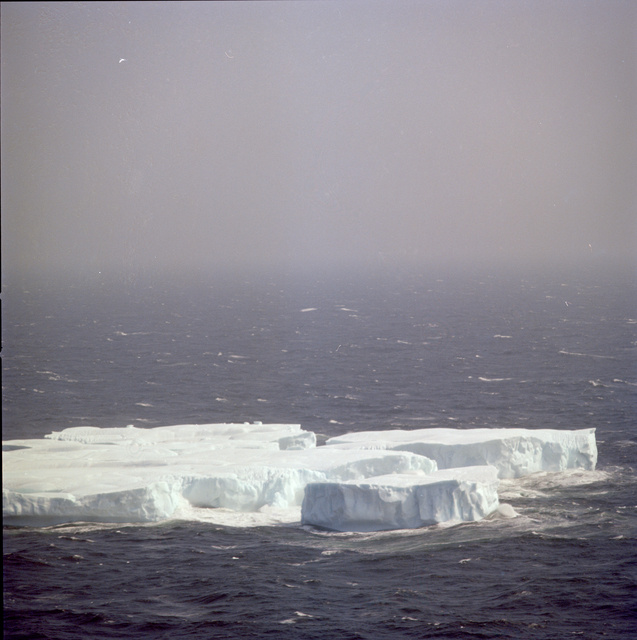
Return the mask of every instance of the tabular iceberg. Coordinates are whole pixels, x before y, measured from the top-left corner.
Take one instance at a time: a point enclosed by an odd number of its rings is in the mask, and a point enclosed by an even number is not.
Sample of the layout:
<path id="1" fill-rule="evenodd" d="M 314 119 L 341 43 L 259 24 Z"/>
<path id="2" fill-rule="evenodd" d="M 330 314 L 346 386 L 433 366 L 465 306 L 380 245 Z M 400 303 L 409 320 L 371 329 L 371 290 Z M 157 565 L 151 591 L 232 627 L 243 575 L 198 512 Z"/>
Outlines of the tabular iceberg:
<path id="1" fill-rule="evenodd" d="M 301 506 L 306 485 L 311 482 L 356 480 L 393 472 L 413 472 L 430 473 L 436 470 L 435 463 L 423 456 L 407 452 L 315 448 L 315 434 L 301 430 L 299 425 L 247 425 L 185 425 L 152 429 L 101 429 L 93 427 L 72 428 L 50 435 L 46 440 L 20 440 L 3 443 L 3 522 L 10 525 L 44 526 L 76 521 L 107 522 L 151 522 L 170 518 L 183 500 L 197 507 L 217 507 L 253 512 L 265 507 L 289 508 Z"/>
<path id="2" fill-rule="evenodd" d="M 45 526 L 70 522 L 152 522 L 170 518 L 183 506 L 233 509 L 237 512 L 259 512 L 269 509 L 296 509 L 296 518 L 308 523 L 335 529 L 416 527 L 447 520 L 478 520 L 497 508 L 497 477 L 510 478 L 542 470 L 557 471 L 569 468 L 594 469 L 597 455 L 594 429 L 571 431 L 505 429 L 388 431 L 357 433 L 330 439 L 326 446 L 317 447 L 315 434 L 301 429 L 300 425 L 244 424 L 183 425 L 150 429 L 78 427 L 51 434 L 44 439 L 3 442 L 3 522 L 9 525 Z"/>
<path id="3" fill-rule="evenodd" d="M 542 471 L 560 471 L 577 468 L 594 471 L 597 460 L 597 451 L 594 428 L 571 431 L 541 429 L 535 430 L 518 428 L 504 429 L 471 429 L 465 430 L 442 428 L 432 428 L 409 431 L 401 430 L 351 433 L 328 439 L 325 445 L 346 449 L 359 448 L 414 452 L 435 460 L 439 469 L 445 469 L 481 465 L 492 465 L 496 467 L 500 478 L 516 478 Z"/>

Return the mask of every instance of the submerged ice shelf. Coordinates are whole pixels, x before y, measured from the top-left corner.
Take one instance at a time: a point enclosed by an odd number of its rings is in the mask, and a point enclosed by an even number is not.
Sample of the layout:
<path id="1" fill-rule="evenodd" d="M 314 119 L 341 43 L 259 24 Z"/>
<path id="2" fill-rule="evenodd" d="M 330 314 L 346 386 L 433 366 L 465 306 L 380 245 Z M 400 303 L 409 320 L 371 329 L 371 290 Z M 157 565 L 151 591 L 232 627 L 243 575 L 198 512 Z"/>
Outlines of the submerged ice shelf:
<path id="1" fill-rule="evenodd" d="M 450 520 L 479 520 L 498 508 L 497 477 L 511 478 L 542 470 L 556 471 L 571 468 L 594 469 L 597 455 L 593 429 L 570 431 L 505 429 L 388 431 L 356 433 L 330 439 L 326 446 L 316 447 L 316 436 L 297 425 L 244 424 L 182 425 L 150 429 L 78 427 L 52 433 L 41 440 L 16 440 L 3 443 L 3 523 L 18 526 L 46 526 L 70 522 L 154 522 L 174 517 L 183 506 L 230 509 L 237 512 L 258 512 L 270 509 L 295 509 L 297 521 L 338 530 L 376 530 L 422 526 Z"/>

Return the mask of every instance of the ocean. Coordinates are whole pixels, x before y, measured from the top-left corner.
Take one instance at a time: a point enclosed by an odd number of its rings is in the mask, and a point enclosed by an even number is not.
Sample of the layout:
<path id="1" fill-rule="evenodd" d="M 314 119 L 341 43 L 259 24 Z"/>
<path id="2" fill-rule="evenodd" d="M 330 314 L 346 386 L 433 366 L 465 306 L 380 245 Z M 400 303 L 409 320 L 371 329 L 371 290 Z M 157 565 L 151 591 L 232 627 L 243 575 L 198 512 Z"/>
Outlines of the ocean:
<path id="1" fill-rule="evenodd" d="M 268 526 L 227 526 L 199 518 L 142 525 L 71 524 L 39 529 L 3 527 L 4 638 L 166 638 L 398 639 L 403 638 L 636 638 L 637 630 L 637 281 L 634 270 L 593 263 L 582 268 L 482 270 L 390 266 L 372 271 L 264 273 L 117 278 L 9 281 L 3 291 L 3 439 L 34 438 L 72 426 L 115 427 L 227 422 L 299 423 L 319 440 L 353 431 L 388 429 L 506 427 L 596 430 L 599 455 L 597 470 L 539 474 L 501 483 L 500 500 L 512 505 L 520 517 L 380 533 L 335 533 L 294 523 Z"/>

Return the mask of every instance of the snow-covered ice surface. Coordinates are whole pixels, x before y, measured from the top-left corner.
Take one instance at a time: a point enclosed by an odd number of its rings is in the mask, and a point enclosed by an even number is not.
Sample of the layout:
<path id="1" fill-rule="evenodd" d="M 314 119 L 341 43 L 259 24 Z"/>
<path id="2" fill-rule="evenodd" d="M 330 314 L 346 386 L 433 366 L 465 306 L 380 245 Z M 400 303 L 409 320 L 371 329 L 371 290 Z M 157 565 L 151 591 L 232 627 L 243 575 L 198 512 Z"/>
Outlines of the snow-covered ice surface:
<path id="1" fill-rule="evenodd" d="M 491 466 L 481 466 L 441 470 L 426 476 L 399 474 L 385 475 L 358 481 L 315 483 L 307 485 L 302 510 L 302 523 L 343 531 L 371 531 L 414 528 L 451 521 L 478 521 L 496 510 L 499 505 L 497 490 L 499 482 L 496 468 Z"/>
<path id="2" fill-rule="evenodd" d="M 106 522 L 153 522 L 185 514 L 192 508 L 218 508 L 247 512 L 294 509 L 287 517 L 299 521 L 305 486 L 310 482 L 357 480 L 388 473 L 418 472 L 429 473 L 436 470 L 436 464 L 422 456 L 408 452 L 316 449 L 314 433 L 302 431 L 299 425 L 184 425 L 151 429 L 78 427 L 52 434 L 43 440 L 16 440 L 3 443 L 3 522 L 12 525 L 44 526 L 77 521 Z"/>
<path id="3" fill-rule="evenodd" d="M 46 526 L 70 522 L 153 522 L 175 517 L 205 519 L 204 512 L 225 522 L 256 524 L 300 521 L 303 503 L 303 522 L 340 530 L 378 530 L 420 526 L 452 520 L 479 520 L 498 508 L 497 477 L 511 478 L 539 471 L 557 471 L 576 468 L 594 469 L 597 456 L 594 429 L 572 431 L 504 429 L 388 431 L 350 434 L 329 440 L 327 446 L 316 447 L 316 436 L 297 425 L 238 424 L 182 425 L 149 429 L 78 427 L 52 433 L 41 440 L 16 440 L 3 442 L 3 524 L 22 526 Z M 239 513 L 252 515 L 237 520 Z"/>
<path id="4" fill-rule="evenodd" d="M 491 465 L 497 467 L 499 478 L 517 478 L 541 471 L 561 471 L 578 468 L 594 471 L 597 460 L 597 449 L 594 429 L 568 430 L 510 428 L 461 430 L 445 428 L 432 428 L 406 431 L 402 430 L 352 433 L 328 439 L 326 445 L 341 448 L 362 448 L 413 452 L 430 458 L 436 461 L 439 469 L 445 469 L 470 466 Z"/>
<path id="5" fill-rule="evenodd" d="M 233 447 L 281 450 L 311 448 L 316 446 L 316 438 L 313 432 L 302 430 L 299 424 L 269 424 L 265 425 L 260 422 L 253 423 L 229 424 L 176 425 L 149 429 L 140 429 L 130 425 L 124 428 L 111 428 L 105 429 L 87 426 L 70 428 L 44 436 L 53 440 L 81 442 L 87 444 L 108 444 L 123 443 L 132 449 L 141 448 L 148 444 L 167 444 L 174 448 L 179 446 L 179 442 L 188 447 L 194 444 L 202 444 L 209 449 Z"/>

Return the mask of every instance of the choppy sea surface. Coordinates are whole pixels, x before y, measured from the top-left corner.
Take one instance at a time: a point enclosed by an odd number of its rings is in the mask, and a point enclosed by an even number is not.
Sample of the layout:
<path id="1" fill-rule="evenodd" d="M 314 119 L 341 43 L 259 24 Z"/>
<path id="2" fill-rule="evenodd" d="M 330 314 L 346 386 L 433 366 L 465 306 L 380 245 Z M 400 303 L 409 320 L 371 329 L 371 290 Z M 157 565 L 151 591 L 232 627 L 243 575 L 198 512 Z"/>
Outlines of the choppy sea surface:
<path id="1" fill-rule="evenodd" d="M 14 281 L 4 288 L 3 439 L 39 438 L 72 425 L 151 427 L 172 424 L 256 421 L 299 424 L 324 438 L 352 431 L 401 428 L 452 427 L 596 428 L 599 456 L 597 470 L 539 474 L 501 483 L 500 499 L 520 513 L 518 518 L 372 534 L 331 533 L 294 523 L 268 526 L 223 526 L 201 517 L 149 525 L 72 524 L 39 529 L 3 528 L 4 638 L 292 638 L 296 639 L 501 638 L 637 638 L 637 282 L 634 271 L 591 266 L 563 271 L 487 272 L 395 269 L 370 273 L 261 275 L 68 282 Z"/>

